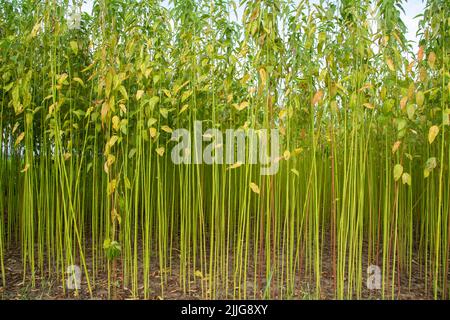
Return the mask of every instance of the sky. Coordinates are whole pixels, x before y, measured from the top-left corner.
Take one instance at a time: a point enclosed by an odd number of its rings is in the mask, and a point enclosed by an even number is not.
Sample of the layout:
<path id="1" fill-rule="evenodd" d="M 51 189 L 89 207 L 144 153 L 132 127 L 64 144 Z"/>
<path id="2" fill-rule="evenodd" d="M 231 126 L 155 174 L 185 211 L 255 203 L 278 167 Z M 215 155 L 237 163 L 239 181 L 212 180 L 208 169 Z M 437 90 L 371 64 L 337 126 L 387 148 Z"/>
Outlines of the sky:
<path id="1" fill-rule="evenodd" d="M 424 6 L 423 0 L 407 0 L 403 3 L 404 13 L 402 11 L 401 17 L 404 22 L 406 26 L 408 31 L 406 35 L 406 38 L 414 43 L 413 46 L 417 48 L 418 38 L 416 34 L 418 29 L 418 22 L 421 18 L 415 18 L 419 13 L 423 12 Z M 92 0 L 85 0 L 82 9 L 83 11 L 90 12 L 92 9 Z M 163 3 L 168 3 L 168 1 L 164 0 Z"/>

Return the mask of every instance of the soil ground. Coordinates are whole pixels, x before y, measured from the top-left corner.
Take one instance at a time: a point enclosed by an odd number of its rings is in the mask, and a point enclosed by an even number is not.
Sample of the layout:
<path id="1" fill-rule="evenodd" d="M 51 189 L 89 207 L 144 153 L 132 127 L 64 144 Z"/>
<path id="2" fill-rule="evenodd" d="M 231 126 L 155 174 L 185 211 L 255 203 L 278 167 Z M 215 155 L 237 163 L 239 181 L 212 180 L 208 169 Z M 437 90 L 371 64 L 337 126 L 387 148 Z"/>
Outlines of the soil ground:
<path id="1" fill-rule="evenodd" d="M 0 287 L 0 299 L 91 299 L 87 289 L 86 280 L 82 281 L 81 288 L 78 292 L 72 291 L 64 292 L 61 280 L 56 275 L 44 274 L 37 274 L 34 288 L 29 279 L 23 279 L 23 270 L 21 254 L 18 248 L 10 248 L 6 253 L 5 259 L 6 279 L 6 287 Z M 150 277 L 150 299 L 161 299 L 161 295 L 166 299 L 202 299 L 201 280 L 191 283 L 190 289 L 184 292 L 179 281 L 179 266 L 178 255 L 174 253 L 172 263 L 172 273 L 167 275 L 167 282 L 164 289 L 164 293 L 161 292 L 159 268 L 156 258 L 151 259 L 151 270 L 155 270 Z M 432 299 L 431 282 L 426 288 L 423 270 L 417 262 L 413 260 L 413 270 L 410 282 L 407 274 L 402 275 L 396 282 L 394 299 L 408 300 L 413 299 Z M 323 255 L 320 299 L 334 299 L 334 285 L 331 256 L 331 249 L 325 244 Z M 298 299 L 315 299 L 315 278 L 301 277 L 297 275 L 295 292 L 288 297 L 285 293 L 280 293 L 277 288 L 272 291 L 271 298 Z M 108 286 L 107 273 L 102 271 L 97 274 L 93 287 L 93 299 L 108 299 Z M 254 269 L 250 265 L 248 274 L 247 289 L 247 298 L 254 298 L 259 299 L 263 297 L 263 290 L 255 290 L 254 281 Z M 131 290 L 124 286 L 120 274 L 116 280 L 115 299 L 134 299 Z M 382 299 L 380 290 L 368 290 L 364 282 L 360 299 Z M 227 296 L 222 292 L 218 292 L 216 298 L 221 299 L 233 299 L 232 291 Z M 387 283 L 385 300 L 390 298 L 391 286 Z M 87 253 L 88 270 L 92 264 Z M 363 273 L 363 281 L 366 281 L 366 275 Z M 368 267 L 363 264 L 363 271 Z M 143 294 L 139 294 L 139 298 L 143 298 Z M 116 269 L 121 270 L 119 264 Z M 234 287 L 231 282 L 229 288 Z M 277 285 L 273 287 L 282 287 Z"/>

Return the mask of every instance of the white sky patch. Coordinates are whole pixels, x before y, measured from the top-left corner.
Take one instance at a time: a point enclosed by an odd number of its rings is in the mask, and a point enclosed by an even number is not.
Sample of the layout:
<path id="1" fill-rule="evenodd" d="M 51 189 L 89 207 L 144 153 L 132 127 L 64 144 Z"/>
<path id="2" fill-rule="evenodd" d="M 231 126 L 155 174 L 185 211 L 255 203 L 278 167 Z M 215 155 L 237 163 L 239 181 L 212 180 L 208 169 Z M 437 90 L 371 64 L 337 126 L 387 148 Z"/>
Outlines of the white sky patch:
<path id="1" fill-rule="evenodd" d="M 420 17 L 415 18 L 418 14 L 423 13 L 425 5 L 422 0 L 408 0 L 403 6 L 405 13 L 401 12 L 401 18 L 405 24 L 408 30 L 406 35 L 405 35 L 408 40 L 413 42 L 413 48 L 418 47 L 418 38 L 416 34 L 418 30 L 418 25 Z"/>

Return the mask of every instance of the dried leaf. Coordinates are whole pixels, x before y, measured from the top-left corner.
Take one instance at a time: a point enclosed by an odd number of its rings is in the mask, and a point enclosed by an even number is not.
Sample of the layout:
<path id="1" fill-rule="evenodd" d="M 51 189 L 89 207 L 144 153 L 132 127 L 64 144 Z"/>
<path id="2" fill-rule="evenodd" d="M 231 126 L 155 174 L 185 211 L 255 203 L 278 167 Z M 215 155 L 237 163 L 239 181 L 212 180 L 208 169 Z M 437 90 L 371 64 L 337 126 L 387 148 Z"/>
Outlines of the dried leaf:
<path id="1" fill-rule="evenodd" d="M 418 55 L 418 60 L 419 64 L 423 59 L 424 55 L 424 47 L 422 46 L 420 46 L 418 52 L 417 57 Z"/>
<path id="2" fill-rule="evenodd" d="M 395 154 L 395 153 L 399 148 L 401 144 L 401 141 L 396 141 L 393 146 L 392 149 L 392 153 Z"/>
<path id="3" fill-rule="evenodd" d="M 407 95 L 406 97 L 405 95 L 400 101 L 400 106 L 401 110 L 404 110 L 406 106 L 408 99 Z"/>
<path id="4" fill-rule="evenodd" d="M 320 88 L 314 95 L 311 101 L 311 105 L 313 105 L 313 106 L 319 103 L 322 99 L 323 95 L 323 92 Z"/>

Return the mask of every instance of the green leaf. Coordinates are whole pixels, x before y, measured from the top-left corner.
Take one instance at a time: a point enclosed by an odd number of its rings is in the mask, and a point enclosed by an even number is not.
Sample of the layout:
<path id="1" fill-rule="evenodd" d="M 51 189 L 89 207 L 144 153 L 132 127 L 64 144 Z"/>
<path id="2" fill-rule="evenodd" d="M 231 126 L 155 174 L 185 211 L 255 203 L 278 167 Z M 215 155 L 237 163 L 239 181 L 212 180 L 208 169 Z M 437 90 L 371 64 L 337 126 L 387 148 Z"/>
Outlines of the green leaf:
<path id="1" fill-rule="evenodd" d="M 411 186 L 411 175 L 410 177 L 409 173 L 406 173 L 406 172 L 402 174 L 402 180 L 403 184 L 409 184 L 407 185 Z"/>
<path id="2" fill-rule="evenodd" d="M 396 164 L 394 168 L 394 180 L 397 181 L 401 178 L 403 171 L 403 166 L 399 164 Z"/>
<path id="3" fill-rule="evenodd" d="M 75 41 L 70 41 L 70 43 L 69 43 L 71 48 L 75 55 L 78 53 L 78 43 Z"/>
<path id="4" fill-rule="evenodd" d="M 110 246 L 111 242 L 112 241 L 108 238 L 104 240 L 103 247 L 104 249 L 108 249 Z"/>
<path id="5" fill-rule="evenodd" d="M 152 96 L 154 97 L 150 98 L 149 103 L 150 108 L 153 110 L 156 105 L 159 101 L 160 100 L 158 96 Z"/>
<path id="6" fill-rule="evenodd" d="M 409 119 L 412 120 L 413 120 L 413 119 L 415 112 L 415 108 L 413 104 L 408 104 L 406 108 L 407 114 Z"/>
<path id="7" fill-rule="evenodd" d="M 426 162 L 424 170 L 424 177 L 427 178 L 430 174 L 433 169 L 436 168 L 437 164 L 437 159 L 434 157 L 430 157 Z"/>
<path id="8" fill-rule="evenodd" d="M 189 91 L 184 92 L 181 99 L 181 102 L 183 102 L 189 98 L 192 94 L 192 90 L 187 90 Z"/>
<path id="9" fill-rule="evenodd" d="M 424 103 L 424 98 L 425 100 L 424 93 L 422 91 L 418 91 L 416 94 L 416 102 L 419 107 L 421 107 Z"/>
<path id="10" fill-rule="evenodd" d="M 122 85 L 120 85 L 119 90 L 124 98 L 124 99 L 128 100 L 128 94 L 124 86 Z"/>

